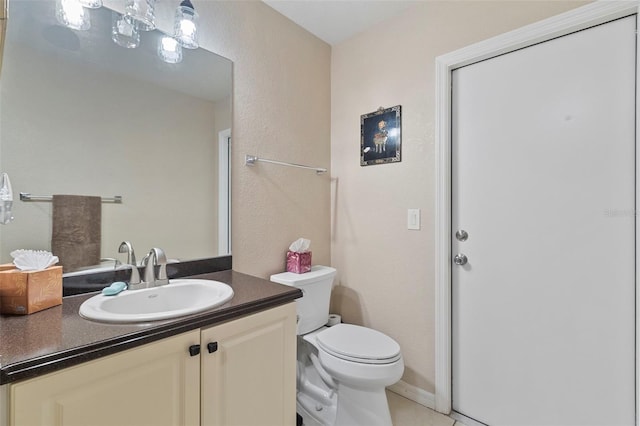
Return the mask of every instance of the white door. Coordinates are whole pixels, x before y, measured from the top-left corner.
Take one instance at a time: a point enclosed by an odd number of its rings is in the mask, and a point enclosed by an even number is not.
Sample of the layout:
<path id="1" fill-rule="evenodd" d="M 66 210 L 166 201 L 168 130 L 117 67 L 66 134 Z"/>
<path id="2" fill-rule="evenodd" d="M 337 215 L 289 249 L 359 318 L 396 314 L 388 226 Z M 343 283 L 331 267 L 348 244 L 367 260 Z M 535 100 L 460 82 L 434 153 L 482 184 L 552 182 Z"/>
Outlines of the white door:
<path id="1" fill-rule="evenodd" d="M 468 232 L 464 242 L 452 235 L 452 256 L 463 253 L 469 261 L 464 265 L 452 265 L 452 402 L 455 411 L 489 425 L 633 425 L 635 418 L 635 15 L 454 70 L 452 77 L 452 229 Z"/>

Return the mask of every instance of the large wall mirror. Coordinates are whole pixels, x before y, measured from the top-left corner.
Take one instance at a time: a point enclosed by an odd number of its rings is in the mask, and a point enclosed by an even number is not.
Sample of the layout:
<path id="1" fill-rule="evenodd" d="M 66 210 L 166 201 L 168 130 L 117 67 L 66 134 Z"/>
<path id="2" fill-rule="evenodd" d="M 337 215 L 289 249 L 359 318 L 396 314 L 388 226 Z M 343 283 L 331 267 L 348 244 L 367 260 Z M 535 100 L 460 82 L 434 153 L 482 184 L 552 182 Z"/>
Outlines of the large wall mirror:
<path id="1" fill-rule="evenodd" d="M 140 259 L 151 247 L 163 247 L 168 258 L 180 261 L 206 258 L 229 254 L 229 188 L 228 152 L 231 122 L 232 62 L 201 48 L 193 50 L 183 49 L 183 61 L 173 64 L 163 62 L 158 55 L 159 31 L 141 32 L 139 47 L 127 49 L 114 43 L 111 36 L 113 12 L 105 7 L 90 10 L 91 29 L 84 31 L 72 30 L 58 23 L 55 16 L 56 0 L 10 0 L 0 86 L 0 171 L 9 173 L 14 193 L 13 222 L 0 226 L 0 263 L 11 262 L 10 251 L 17 249 L 51 249 L 52 203 L 47 201 L 20 201 L 19 192 L 45 197 L 57 194 L 86 195 L 107 197 L 122 196 L 122 203 L 101 203 L 101 258 L 124 258 L 117 250 L 121 241 L 132 241 Z"/>

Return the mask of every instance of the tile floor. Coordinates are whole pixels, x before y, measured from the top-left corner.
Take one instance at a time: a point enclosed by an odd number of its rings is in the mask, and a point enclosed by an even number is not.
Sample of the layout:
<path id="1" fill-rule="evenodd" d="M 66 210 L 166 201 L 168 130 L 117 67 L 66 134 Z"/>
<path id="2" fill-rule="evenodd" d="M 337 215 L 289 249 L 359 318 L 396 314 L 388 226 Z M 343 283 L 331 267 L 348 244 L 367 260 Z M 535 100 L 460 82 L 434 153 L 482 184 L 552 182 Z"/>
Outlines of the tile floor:
<path id="1" fill-rule="evenodd" d="M 465 426 L 461 423 L 451 418 L 442 414 L 438 413 L 393 392 L 387 391 L 387 396 L 390 408 L 393 426 Z"/>

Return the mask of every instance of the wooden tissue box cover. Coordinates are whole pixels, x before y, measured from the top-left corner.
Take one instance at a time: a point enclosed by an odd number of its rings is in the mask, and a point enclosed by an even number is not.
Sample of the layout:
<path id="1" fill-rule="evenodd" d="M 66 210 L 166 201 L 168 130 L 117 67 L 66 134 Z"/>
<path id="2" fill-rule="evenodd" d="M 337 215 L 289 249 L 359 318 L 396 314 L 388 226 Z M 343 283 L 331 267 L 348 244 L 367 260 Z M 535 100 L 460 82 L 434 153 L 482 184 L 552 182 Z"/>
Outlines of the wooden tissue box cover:
<path id="1" fill-rule="evenodd" d="M 17 269 L 5 270 L 0 270 L 0 314 L 16 314 L 20 315 L 29 314 L 62 304 L 62 266 L 53 266 L 44 270 L 38 271 L 21 271 Z"/>

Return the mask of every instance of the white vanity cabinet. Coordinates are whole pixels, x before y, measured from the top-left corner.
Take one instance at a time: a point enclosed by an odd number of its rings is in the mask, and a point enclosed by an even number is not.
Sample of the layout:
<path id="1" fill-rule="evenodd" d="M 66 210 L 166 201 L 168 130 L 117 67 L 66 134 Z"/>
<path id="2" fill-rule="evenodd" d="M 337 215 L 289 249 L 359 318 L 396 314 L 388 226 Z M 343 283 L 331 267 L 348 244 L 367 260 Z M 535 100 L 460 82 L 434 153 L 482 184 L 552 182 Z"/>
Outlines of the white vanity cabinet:
<path id="1" fill-rule="evenodd" d="M 61 425 L 67 426 L 182 425 L 295 425 L 296 314 L 294 302 L 207 328 L 198 329 L 45 375 L 7 385 L 6 394 L 8 413 L 7 419 L 10 426 Z"/>
<path id="2" fill-rule="evenodd" d="M 296 311 L 294 302 L 290 304 L 202 330 L 202 398 L 201 402 L 202 414 L 201 424 L 205 426 L 280 426 L 296 424 Z M 217 343 L 217 350 L 209 354 L 209 345 Z"/>
<path id="3" fill-rule="evenodd" d="M 198 425 L 200 367 L 198 357 L 190 357 L 187 350 L 190 345 L 199 344 L 200 334 L 199 329 L 189 332 L 35 378 L 8 385 L 9 426 L 37 425 L 94 426 L 134 425 Z"/>

